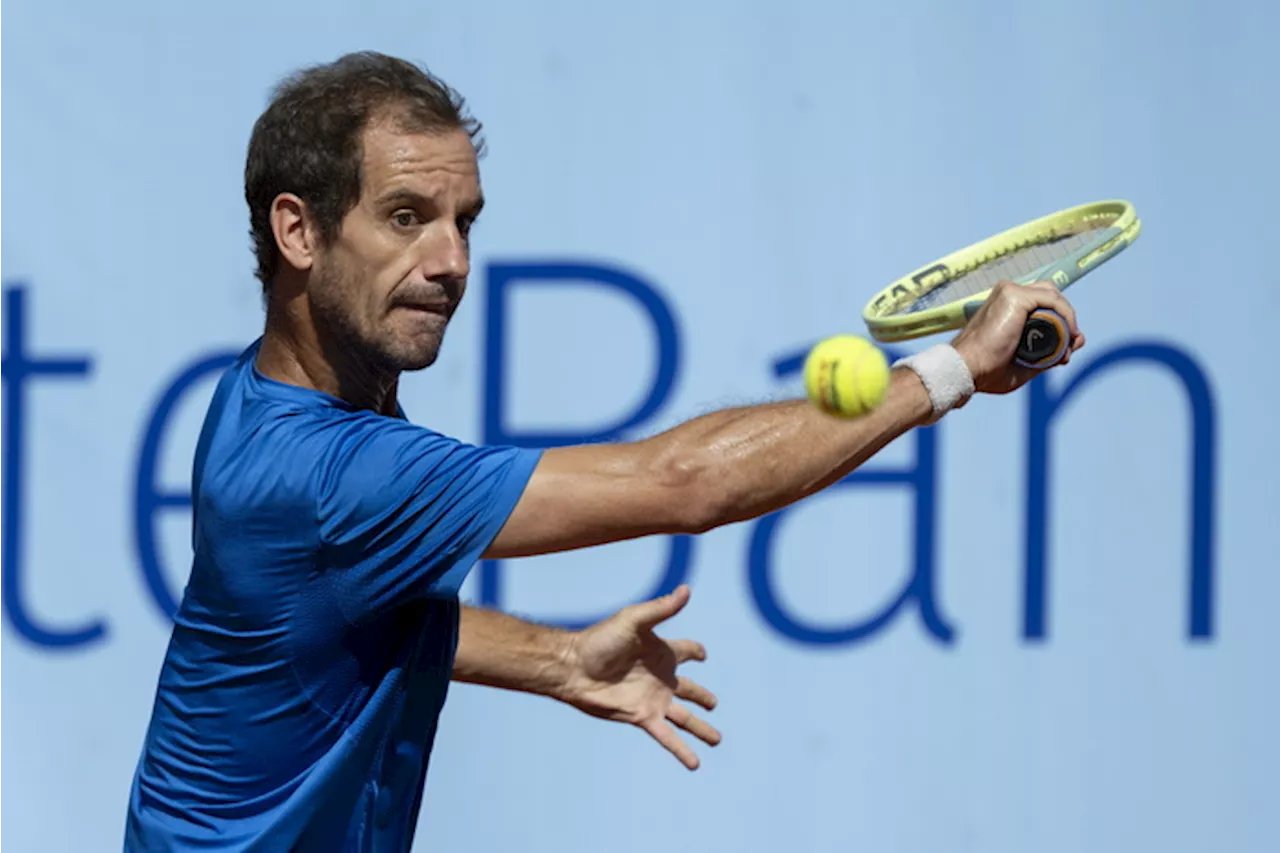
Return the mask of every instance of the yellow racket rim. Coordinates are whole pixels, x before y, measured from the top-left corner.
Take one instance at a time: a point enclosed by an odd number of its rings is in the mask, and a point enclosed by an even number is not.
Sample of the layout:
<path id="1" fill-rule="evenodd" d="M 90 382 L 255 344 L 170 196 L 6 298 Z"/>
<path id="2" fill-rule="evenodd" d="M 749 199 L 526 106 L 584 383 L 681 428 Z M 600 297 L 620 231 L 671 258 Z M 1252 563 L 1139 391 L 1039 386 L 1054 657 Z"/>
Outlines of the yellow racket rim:
<path id="1" fill-rule="evenodd" d="M 1098 240 L 1025 277 L 1011 279 L 1021 285 L 1036 280 L 1050 280 L 1062 289 L 1131 244 L 1141 232 L 1141 223 L 1133 206 L 1125 200 L 1105 200 L 1079 205 L 1024 223 L 947 255 L 896 280 L 873 297 L 864 309 L 863 318 L 871 335 L 881 342 L 901 341 L 962 328 L 968 320 L 967 306 L 984 301 L 990 293 L 990 289 L 921 311 L 901 313 L 926 293 L 947 282 L 961 277 L 985 264 L 1016 251 L 1086 230 L 1100 229 Z"/>

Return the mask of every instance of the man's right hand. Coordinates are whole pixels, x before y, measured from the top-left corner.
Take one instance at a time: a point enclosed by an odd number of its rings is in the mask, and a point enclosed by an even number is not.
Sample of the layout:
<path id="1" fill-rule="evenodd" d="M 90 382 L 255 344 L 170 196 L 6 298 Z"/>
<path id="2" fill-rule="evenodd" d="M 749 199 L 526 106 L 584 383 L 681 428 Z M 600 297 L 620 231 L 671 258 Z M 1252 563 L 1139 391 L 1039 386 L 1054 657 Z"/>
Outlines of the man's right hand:
<path id="1" fill-rule="evenodd" d="M 951 344 L 969 366 L 977 392 L 1004 394 L 1016 390 L 1042 371 L 1021 367 L 1014 363 L 1014 357 L 1026 322 L 1035 309 L 1046 308 L 1054 310 L 1066 320 L 1072 336 L 1072 342 L 1065 357 L 1059 364 L 1066 364 L 1072 353 L 1084 345 L 1085 339 L 1078 327 L 1074 308 L 1051 282 L 1036 282 L 1026 286 L 1002 280 L 993 289 L 989 297 Z"/>

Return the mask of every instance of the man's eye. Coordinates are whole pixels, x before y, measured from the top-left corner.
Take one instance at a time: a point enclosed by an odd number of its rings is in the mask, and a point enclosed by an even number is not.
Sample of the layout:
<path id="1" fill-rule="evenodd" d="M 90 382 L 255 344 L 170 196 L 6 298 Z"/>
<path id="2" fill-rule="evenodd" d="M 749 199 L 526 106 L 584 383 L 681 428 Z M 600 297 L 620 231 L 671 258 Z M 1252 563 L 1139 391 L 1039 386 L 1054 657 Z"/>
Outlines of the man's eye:
<path id="1" fill-rule="evenodd" d="M 410 211 L 400 211 L 393 216 L 393 220 L 397 226 L 404 228 L 409 228 L 418 222 L 418 218 L 416 214 Z"/>

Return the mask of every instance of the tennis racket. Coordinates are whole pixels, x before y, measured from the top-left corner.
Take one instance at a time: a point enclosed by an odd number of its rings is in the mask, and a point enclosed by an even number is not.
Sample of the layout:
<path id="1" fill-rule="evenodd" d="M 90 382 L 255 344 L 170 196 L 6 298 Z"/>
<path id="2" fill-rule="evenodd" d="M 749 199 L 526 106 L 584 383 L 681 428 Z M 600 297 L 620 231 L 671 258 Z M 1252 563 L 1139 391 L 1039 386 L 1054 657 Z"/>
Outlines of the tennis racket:
<path id="1" fill-rule="evenodd" d="M 957 251 L 890 284 L 870 301 L 864 311 L 864 320 L 872 337 L 881 342 L 909 340 L 963 327 L 983 303 L 996 283 L 1005 279 L 1021 284 L 1051 280 L 1061 291 L 1120 252 L 1137 238 L 1142 226 L 1132 205 L 1123 199 L 1084 204 L 1030 221 Z M 1046 368 L 1060 361 L 1071 345 L 1068 323 L 1055 310 L 1039 309 L 1028 318 L 1014 359 L 1023 367 Z"/>

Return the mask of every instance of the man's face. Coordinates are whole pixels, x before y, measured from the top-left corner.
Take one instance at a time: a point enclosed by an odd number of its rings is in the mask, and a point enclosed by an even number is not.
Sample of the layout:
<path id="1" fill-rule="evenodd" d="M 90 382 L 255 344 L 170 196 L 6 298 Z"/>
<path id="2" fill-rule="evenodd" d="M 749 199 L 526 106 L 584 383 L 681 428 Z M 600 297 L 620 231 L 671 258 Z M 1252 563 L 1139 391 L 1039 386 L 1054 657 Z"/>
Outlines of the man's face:
<path id="1" fill-rule="evenodd" d="M 344 218 L 337 236 L 317 257 L 308 290 L 312 316 L 341 346 L 357 348 L 351 354 L 380 371 L 419 370 L 435 362 L 448 322 L 463 296 L 469 271 L 469 231 L 483 204 L 476 156 L 468 135 L 462 130 L 428 134 L 403 132 L 391 120 L 372 123 L 363 134 L 362 194 L 357 204 Z"/>

